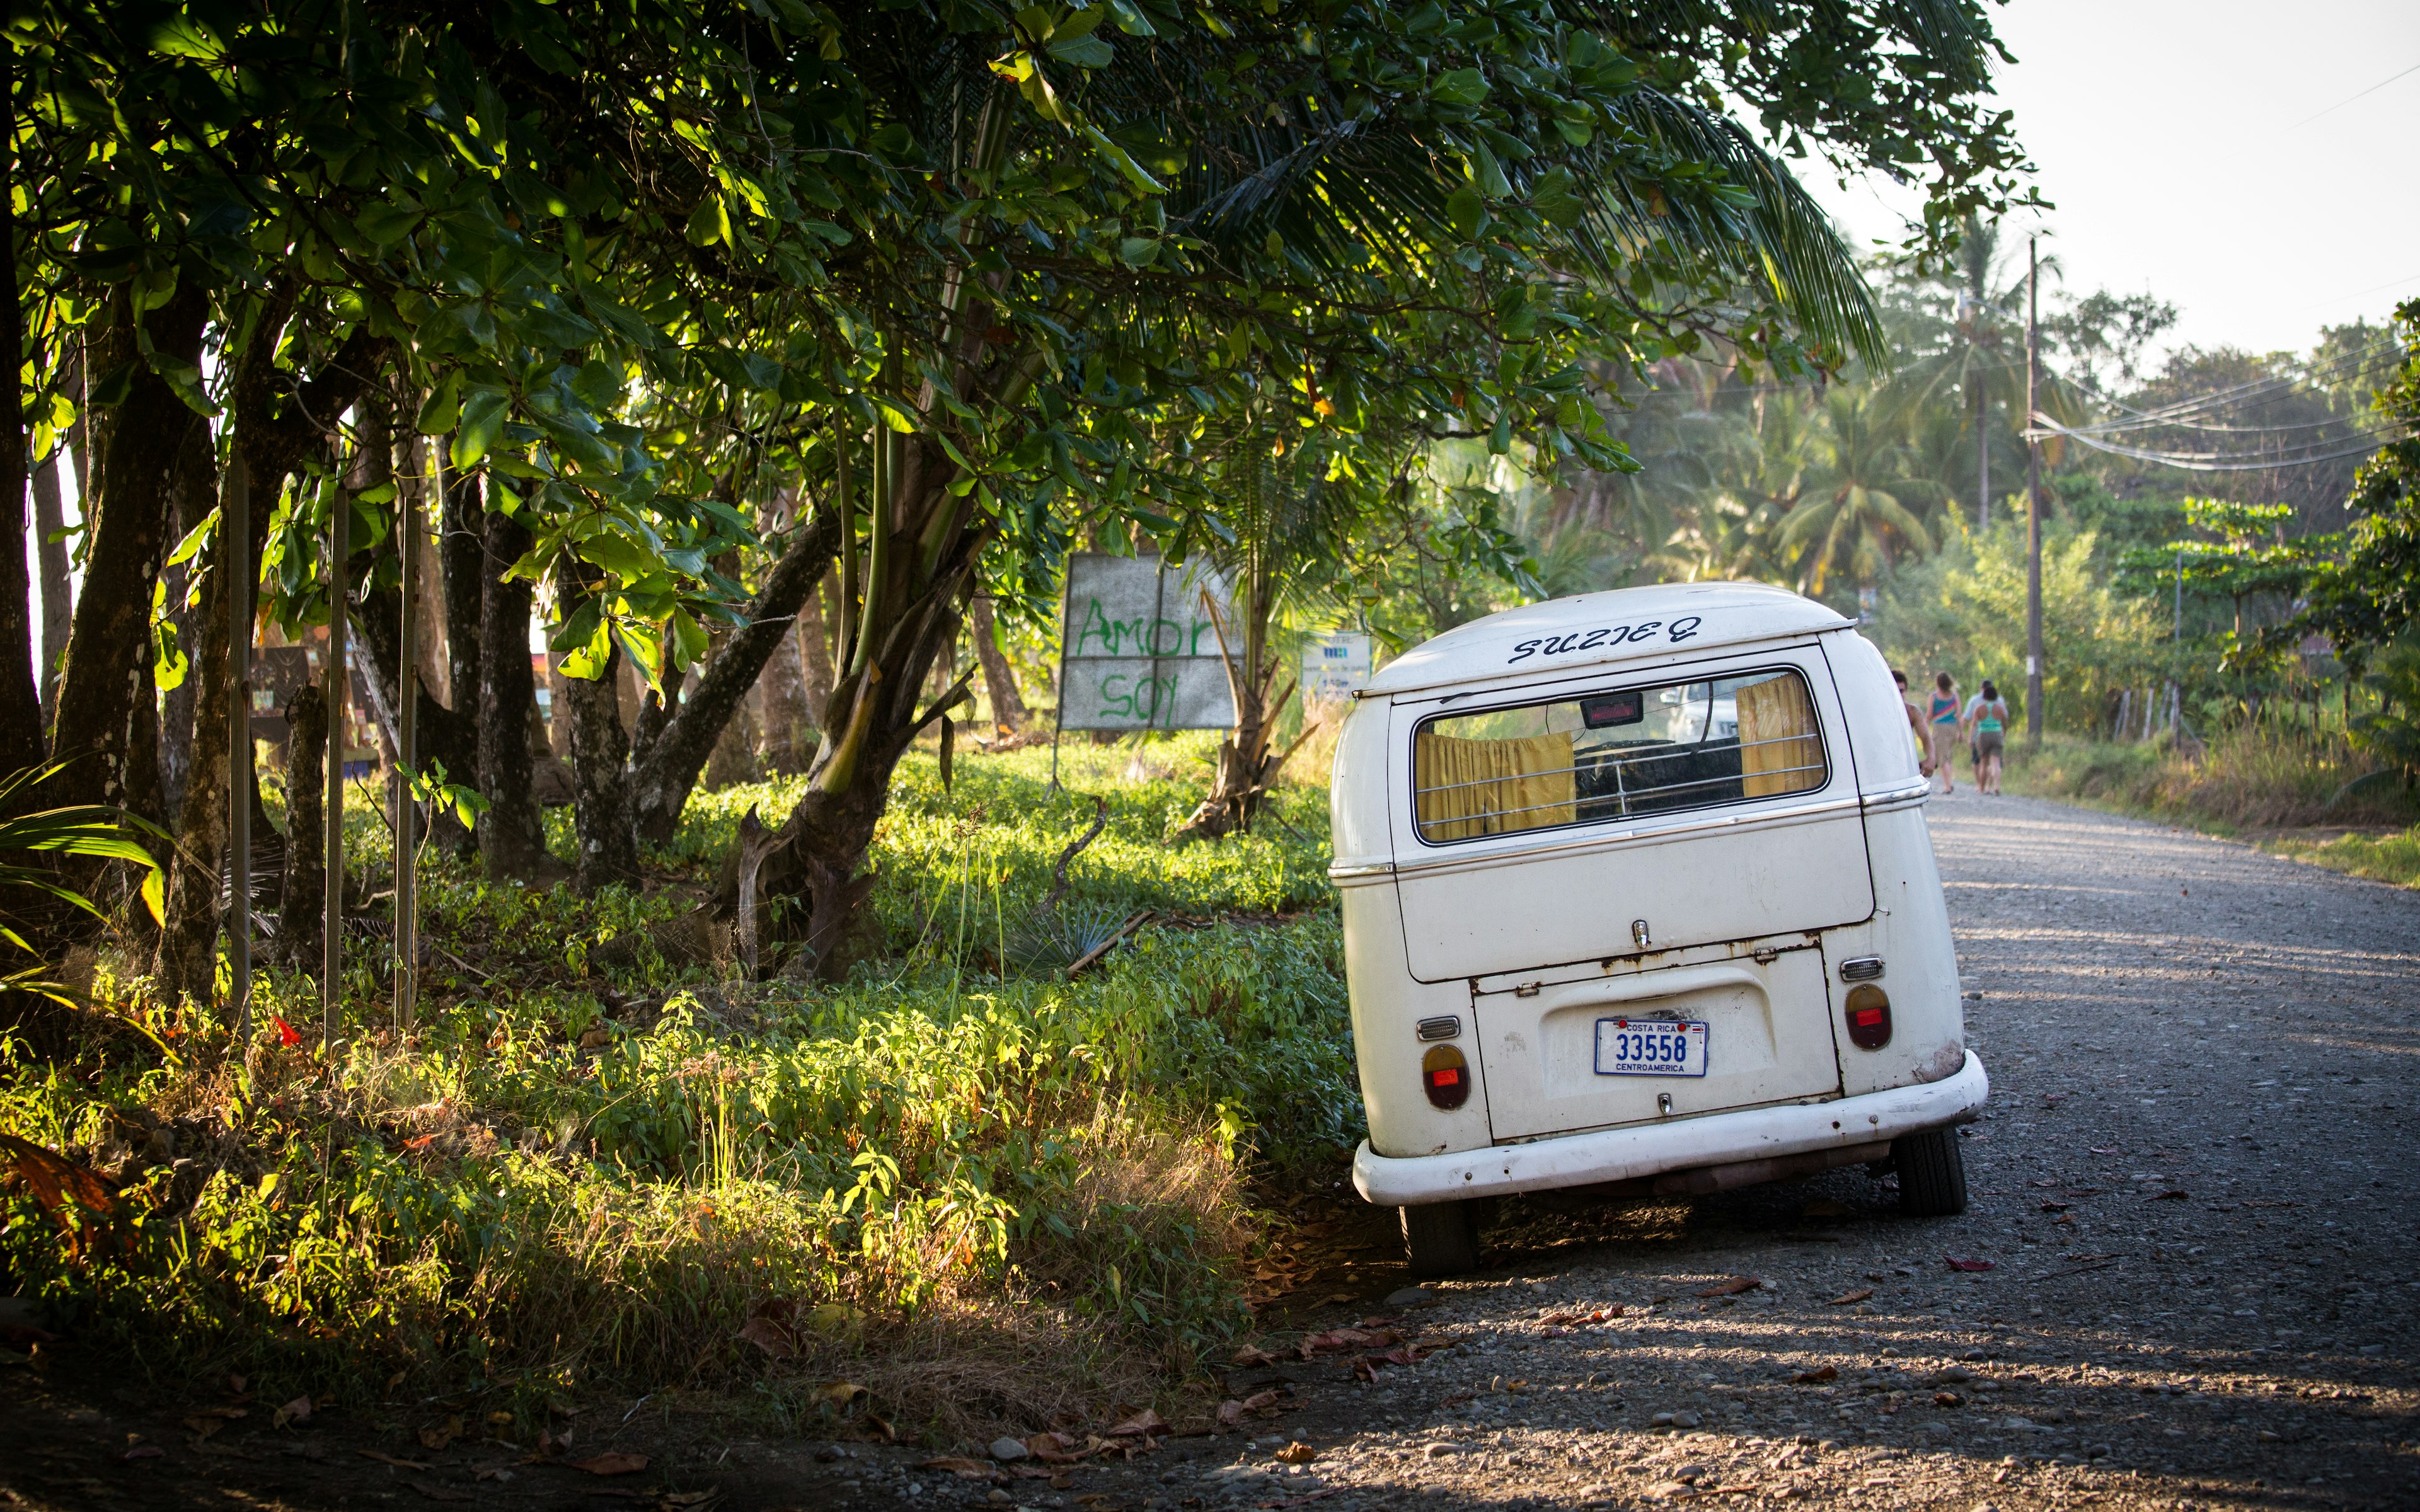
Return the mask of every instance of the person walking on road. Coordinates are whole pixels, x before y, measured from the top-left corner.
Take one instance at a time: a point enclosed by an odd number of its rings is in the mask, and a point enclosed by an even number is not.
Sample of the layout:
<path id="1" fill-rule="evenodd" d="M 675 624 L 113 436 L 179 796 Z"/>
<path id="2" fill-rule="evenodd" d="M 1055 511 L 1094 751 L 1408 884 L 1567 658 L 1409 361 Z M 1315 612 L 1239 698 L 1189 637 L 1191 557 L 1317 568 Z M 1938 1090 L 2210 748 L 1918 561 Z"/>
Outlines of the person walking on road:
<path id="1" fill-rule="evenodd" d="M 1934 690 L 1930 699 L 1928 719 L 1931 758 L 1931 767 L 1943 780 L 1945 794 L 1954 794 L 1954 750 L 1960 737 L 1961 707 L 1955 681 L 1947 671 L 1936 672 Z"/>
<path id="2" fill-rule="evenodd" d="M 2010 713 L 1993 680 L 1985 679 L 1980 691 L 1966 708 L 1966 722 L 1975 745 L 1978 790 L 1985 795 L 1999 795 L 2006 728 Z"/>
<path id="3" fill-rule="evenodd" d="M 1924 718 L 1910 697 L 1908 678 L 1903 671 L 1892 668 L 1892 676 L 1902 703 L 1902 708 L 1917 749 L 1920 772 L 1930 779 L 1934 765 Z"/>

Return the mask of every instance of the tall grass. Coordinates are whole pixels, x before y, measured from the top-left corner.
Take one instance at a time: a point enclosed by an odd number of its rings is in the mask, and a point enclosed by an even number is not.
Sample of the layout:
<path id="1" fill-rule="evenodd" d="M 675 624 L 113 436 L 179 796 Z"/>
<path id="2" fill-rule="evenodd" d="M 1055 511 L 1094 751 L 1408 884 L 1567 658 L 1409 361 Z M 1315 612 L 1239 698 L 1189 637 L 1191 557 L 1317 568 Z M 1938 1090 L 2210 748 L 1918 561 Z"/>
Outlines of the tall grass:
<path id="1" fill-rule="evenodd" d="M 850 1410 L 809 1388 L 841 1375 L 874 1390 L 873 1411 L 933 1438 L 1148 1396 L 1250 1320 L 1235 1275 L 1251 1239 L 1244 1183 L 1258 1171 L 1339 1163 L 1361 1131 L 1318 795 L 1288 788 L 1257 835 L 1175 849 L 1163 842 L 1199 796 L 1184 745 L 1170 778 L 1124 783 L 1127 752 L 1069 747 L 1054 795 L 1046 750 L 959 759 L 950 791 L 928 756 L 911 755 L 874 851 L 876 953 L 842 986 L 738 980 L 725 959 L 686 965 L 650 933 L 705 898 L 739 813 L 786 808 L 783 783 L 731 789 L 694 799 L 648 890 L 595 897 L 496 885 L 431 859 L 423 884 L 432 953 L 421 1021 L 407 1040 L 389 1033 L 374 959 L 352 972 L 338 1044 L 320 1058 L 309 980 L 266 972 L 252 1043 L 145 1007 L 141 983 L 100 973 L 82 1052 L 63 1063 L 0 1044 L 0 1129 L 78 1156 L 125 1183 L 110 1242 L 75 1243 L 28 1196 L 12 1196 L 0 1249 L 7 1280 L 156 1375 L 234 1368 L 316 1396 L 486 1393 L 518 1409 L 578 1387 L 744 1389 L 785 1415 Z M 1095 793 L 1111 800 L 1106 831 L 1067 867 L 1068 894 L 1052 915 L 1152 908 L 1162 918 L 1078 979 L 1019 949 L 1061 853 L 1092 821 Z"/>
<path id="2" fill-rule="evenodd" d="M 2071 799 L 2228 832 L 2326 825 L 2409 824 L 2417 816 L 2412 799 L 2386 780 L 2348 787 L 2373 771 L 2373 764 L 2336 737 L 2255 724 L 2217 733 L 2205 746 L 2181 748 L 2165 739 L 2124 744 L 2054 733 L 2030 756 L 2012 742 L 2006 782 L 2014 793 Z"/>

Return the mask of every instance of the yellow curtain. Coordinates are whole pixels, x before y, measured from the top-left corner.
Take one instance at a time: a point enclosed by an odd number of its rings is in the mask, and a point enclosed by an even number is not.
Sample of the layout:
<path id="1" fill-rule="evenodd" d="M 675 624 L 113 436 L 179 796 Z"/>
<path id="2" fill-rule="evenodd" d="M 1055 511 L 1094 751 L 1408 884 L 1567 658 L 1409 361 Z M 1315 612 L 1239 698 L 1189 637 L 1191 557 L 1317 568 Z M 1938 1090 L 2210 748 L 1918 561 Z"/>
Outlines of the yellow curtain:
<path id="1" fill-rule="evenodd" d="M 1761 683 L 1740 687 L 1735 694 L 1743 763 L 1745 796 L 1755 797 L 1804 791 L 1819 787 L 1824 779 L 1822 746 L 1805 684 L 1796 674 L 1784 674 Z"/>
<path id="2" fill-rule="evenodd" d="M 1573 737 L 1568 733 L 1504 739 L 1468 739 L 1424 733 L 1417 737 L 1415 754 L 1416 810 L 1423 838 L 1434 842 L 1569 824 L 1575 818 Z"/>

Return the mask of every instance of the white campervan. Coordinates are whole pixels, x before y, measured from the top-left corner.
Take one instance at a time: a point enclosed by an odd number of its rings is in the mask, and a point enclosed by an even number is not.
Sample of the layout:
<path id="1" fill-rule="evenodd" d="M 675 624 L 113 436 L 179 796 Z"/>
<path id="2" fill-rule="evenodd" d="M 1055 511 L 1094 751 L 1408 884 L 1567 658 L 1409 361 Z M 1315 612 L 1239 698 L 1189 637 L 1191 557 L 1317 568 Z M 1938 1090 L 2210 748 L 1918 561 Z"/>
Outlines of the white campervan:
<path id="1" fill-rule="evenodd" d="M 1986 1101 L 1986 1072 L 1965 1045 L 1952 939 L 1923 810 L 1929 790 L 1889 670 L 1850 620 L 1789 591 L 1714 582 L 1604 592 L 1528 606 L 1462 625 L 1391 662 L 1358 694 L 1336 751 L 1331 804 L 1355 1039 L 1371 1134 L 1354 1165 L 1365 1198 L 1400 1209 L 1415 1271 L 1441 1275 L 1475 1266 L 1478 1201 L 1514 1192 L 1581 1188 L 1611 1197 L 1704 1193 L 1856 1164 L 1897 1171 L 1902 1208 L 1918 1215 L 1962 1211 L 1966 1193 L 1956 1129 Z"/>

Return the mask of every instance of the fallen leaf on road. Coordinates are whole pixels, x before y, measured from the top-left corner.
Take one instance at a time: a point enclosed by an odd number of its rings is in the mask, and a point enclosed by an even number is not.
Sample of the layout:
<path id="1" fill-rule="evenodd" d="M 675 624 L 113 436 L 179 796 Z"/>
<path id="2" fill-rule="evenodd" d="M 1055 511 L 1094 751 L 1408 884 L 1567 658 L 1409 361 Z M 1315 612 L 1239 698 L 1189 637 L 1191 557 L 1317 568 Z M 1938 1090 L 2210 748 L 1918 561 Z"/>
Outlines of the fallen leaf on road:
<path id="1" fill-rule="evenodd" d="M 1109 1432 L 1111 1437 L 1157 1436 L 1170 1433 L 1170 1426 L 1155 1410 L 1145 1409 L 1140 1412 L 1111 1427 Z"/>
<path id="2" fill-rule="evenodd" d="M 922 1462 L 920 1468 L 946 1473 L 970 1479 L 990 1479 L 992 1469 L 984 1463 L 967 1457 L 948 1456 L 931 1458 Z"/>
<path id="3" fill-rule="evenodd" d="M 1962 1259 L 1946 1256 L 1945 1259 L 1951 1270 L 1965 1273 L 1978 1273 L 1989 1272 L 1997 1268 L 1995 1262 L 1978 1259 Z"/>
<path id="4" fill-rule="evenodd" d="M 140 1444 L 127 1450 L 117 1457 L 123 1461 L 130 1461 L 164 1456 L 164 1451 L 161 1446 L 154 1444 Z"/>
<path id="5" fill-rule="evenodd" d="M 1830 1300 L 1827 1305 L 1846 1305 L 1867 1301 L 1875 1295 L 1874 1289 L 1869 1288 L 1852 1290 Z"/>
<path id="6" fill-rule="evenodd" d="M 1242 1400 L 1230 1399 L 1221 1403 L 1218 1412 L 1218 1423 L 1222 1429 L 1233 1429 L 1240 1426 L 1247 1411 Z"/>
<path id="7" fill-rule="evenodd" d="M 608 1476 L 637 1473 L 644 1470 L 650 1461 L 646 1456 L 616 1451 L 609 1451 L 581 1461 L 569 1462 L 569 1467 L 596 1475 Z"/>
<path id="8" fill-rule="evenodd" d="M 307 1396 L 302 1396 L 276 1409 L 272 1418 L 272 1427 L 281 1427 L 292 1423 L 307 1421 L 312 1412 L 312 1401 Z"/>
<path id="9" fill-rule="evenodd" d="M 1351 1303 L 1359 1299 L 1353 1292 L 1336 1292 L 1324 1297 L 1316 1305 L 1326 1305 Z"/>
<path id="10" fill-rule="evenodd" d="M 224 1422 L 216 1416 L 188 1416 L 182 1420 L 185 1427 L 192 1431 L 196 1439 L 205 1439 L 215 1433 L 224 1427 Z"/>
<path id="11" fill-rule="evenodd" d="M 1030 1455 L 1042 1461 L 1055 1463 L 1071 1462 L 1076 1457 L 1068 1451 L 1074 1449 L 1074 1441 L 1066 1436 L 1053 1432 L 1042 1432 L 1034 1435 L 1024 1441 Z"/>
<path id="12" fill-rule="evenodd" d="M 1838 1371 L 1836 1365 L 1827 1365 L 1818 1368 L 1802 1372 L 1792 1378 L 1794 1384 L 1818 1384 L 1831 1381 L 1838 1379 Z"/>
<path id="13" fill-rule="evenodd" d="M 1763 1284 L 1760 1277 L 1733 1277 L 1696 1293 L 1701 1299 L 1742 1294 L 1759 1288 Z"/>
<path id="14" fill-rule="evenodd" d="M 356 1449 L 356 1453 L 365 1458 L 395 1467 L 416 1471 L 426 1471 L 432 1467 L 427 1463 L 409 1460 L 371 1449 Z"/>
<path id="15" fill-rule="evenodd" d="M 817 1388 L 816 1395 L 833 1403 L 845 1405 L 861 1395 L 867 1395 L 867 1388 L 849 1381 L 837 1381 Z"/>
<path id="16" fill-rule="evenodd" d="M 1233 1365 L 1239 1367 L 1252 1367 L 1270 1365 L 1277 1363 L 1277 1357 L 1253 1346 L 1244 1346 L 1237 1350 L 1232 1361 Z"/>
<path id="17" fill-rule="evenodd" d="M 1275 1458 L 1285 1463 L 1297 1465 L 1310 1463 L 1317 1458 L 1317 1451 L 1310 1445 L 1297 1441 L 1289 1443 L 1276 1453 Z"/>
<path id="18" fill-rule="evenodd" d="M 459 1414 L 447 1417 L 442 1424 L 419 1429 L 418 1438 L 424 1447 L 433 1452 L 443 1450 L 449 1443 L 462 1435 L 465 1426 Z"/>

